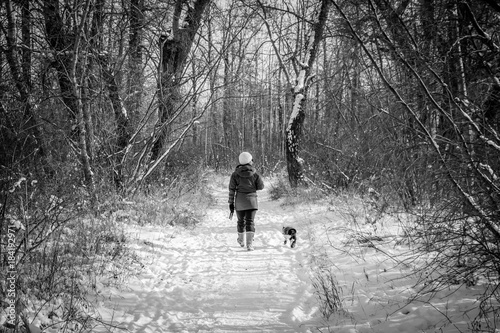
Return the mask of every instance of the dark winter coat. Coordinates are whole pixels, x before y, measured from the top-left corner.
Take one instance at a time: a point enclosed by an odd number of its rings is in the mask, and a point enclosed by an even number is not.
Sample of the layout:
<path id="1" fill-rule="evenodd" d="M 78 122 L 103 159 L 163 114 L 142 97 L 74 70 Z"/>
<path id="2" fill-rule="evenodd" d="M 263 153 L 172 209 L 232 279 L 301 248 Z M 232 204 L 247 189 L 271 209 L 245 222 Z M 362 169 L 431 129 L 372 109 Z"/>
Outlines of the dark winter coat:
<path id="1" fill-rule="evenodd" d="M 233 173 L 232 173 L 229 184 L 229 204 L 235 203 L 235 211 L 258 209 L 257 195 L 256 191 L 264 189 L 264 184 L 261 176 L 257 174 L 255 168 L 249 164 L 238 165 Z"/>

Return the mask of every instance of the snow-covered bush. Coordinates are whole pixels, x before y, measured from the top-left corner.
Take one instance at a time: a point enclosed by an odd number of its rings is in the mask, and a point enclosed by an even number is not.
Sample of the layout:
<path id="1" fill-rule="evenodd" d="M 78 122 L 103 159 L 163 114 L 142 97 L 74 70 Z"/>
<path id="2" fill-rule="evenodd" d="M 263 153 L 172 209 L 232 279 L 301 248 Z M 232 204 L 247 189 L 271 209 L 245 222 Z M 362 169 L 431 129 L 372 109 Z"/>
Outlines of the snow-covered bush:
<path id="1" fill-rule="evenodd" d="M 0 324 L 24 330 L 27 325 L 32 325 L 31 331 L 46 328 L 53 332 L 75 332 L 90 331 L 99 317 L 93 308 L 95 302 L 105 284 L 119 284 L 125 275 L 134 273 L 131 269 L 136 259 L 127 247 L 127 237 L 119 223 L 108 214 L 99 214 L 94 210 L 88 210 L 86 206 L 86 197 L 65 179 L 54 180 L 51 184 L 26 177 L 12 182 L 9 191 L 2 191 L 3 198 L 1 219 L 0 296 L 5 302 L 0 305 Z"/>

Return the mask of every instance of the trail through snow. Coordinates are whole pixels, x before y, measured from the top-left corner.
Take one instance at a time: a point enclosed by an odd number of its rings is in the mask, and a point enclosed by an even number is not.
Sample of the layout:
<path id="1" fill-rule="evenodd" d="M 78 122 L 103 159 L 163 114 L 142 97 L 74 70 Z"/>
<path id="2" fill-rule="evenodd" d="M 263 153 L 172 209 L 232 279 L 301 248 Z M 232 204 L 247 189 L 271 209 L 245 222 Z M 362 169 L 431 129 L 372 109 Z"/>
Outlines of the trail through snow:
<path id="1" fill-rule="evenodd" d="M 144 226 L 128 226 L 128 234 L 140 261 L 144 266 L 139 275 L 131 278 L 123 283 L 124 287 L 117 289 L 101 283 L 99 288 L 105 301 L 99 311 L 103 321 L 115 325 L 119 330 L 104 327 L 94 332 L 132 332 L 136 333 L 169 332 L 194 333 L 265 332 L 282 333 L 286 332 L 389 333 L 439 332 L 443 333 L 470 332 L 477 314 L 478 302 L 486 285 L 466 286 L 453 286 L 436 293 L 431 301 L 414 299 L 416 278 L 410 272 L 410 267 L 400 263 L 408 247 L 393 241 L 401 226 L 394 217 L 381 218 L 375 230 L 371 223 L 361 223 L 369 211 L 348 195 L 343 198 L 330 198 L 314 203 L 301 203 L 285 206 L 269 198 L 269 186 L 259 194 L 259 210 L 256 217 L 255 251 L 248 251 L 237 243 L 236 219 L 228 220 L 227 188 L 219 180 L 212 190 L 214 203 L 197 226 L 191 230 L 174 227 Z M 342 309 L 331 312 L 329 320 L 322 319 L 323 308 L 313 287 L 320 272 L 331 300 L 332 283 L 339 291 Z M 293 249 L 284 245 L 281 230 L 282 226 L 292 226 L 298 229 L 297 247 Z M 368 235 L 374 236 L 374 244 L 365 241 Z M 493 317 L 489 327 L 500 327 Z"/>
<path id="2" fill-rule="evenodd" d="M 154 227 L 137 227 L 134 237 L 138 240 L 136 249 L 148 263 L 143 273 L 128 284 L 128 290 L 111 292 L 108 296 L 108 312 L 103 317 L 132 332 L 310 332 L 314 324 L 309 322 L 313 317 L 316 302 L 312 287 L 304 253 L 310 246 L 308 241 L 299 235 L 298 246 L 293 249 L 283 245 L 283 238 L 280 231 L 283 225 L 300 223 L 275 202 L 269 200 L 267 191 L 259 192 L 259 210 L 256 217 L 255 251 L 248 251 L 237 244 L 236 219 L 228 220 L 227 189 L 214 189 L 215 203 L 198 226 L 192 230 L 169 229 Z"/>

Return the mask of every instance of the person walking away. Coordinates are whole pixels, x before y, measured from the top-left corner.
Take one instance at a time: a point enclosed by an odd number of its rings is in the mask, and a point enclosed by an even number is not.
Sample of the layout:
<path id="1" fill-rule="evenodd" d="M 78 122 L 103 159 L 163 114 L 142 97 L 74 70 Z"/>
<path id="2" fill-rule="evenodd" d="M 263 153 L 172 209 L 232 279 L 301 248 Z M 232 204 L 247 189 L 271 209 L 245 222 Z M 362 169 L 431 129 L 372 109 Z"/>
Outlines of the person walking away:
<path id="1" fill-rule="evenodd" d="M 237 224 L 237 228 L 238 236 L 237 240 L 241 247 L 245 246 L 244 239 L 246 235 L 246 244 L 248 252 L 254 250 L 253 242 L 255 231 L 255 225 L 254 221 L 258 206 L 257 191 L 264 188 L 262 177 L 258 174 L 253 166 L 253 159 L 251 154 L 247 152 L 242 152 L 239 156 L 239 164 L 231 175 L 229 185 L 229 207 L 232 214 L 235 210 L 238 219 Z"/>

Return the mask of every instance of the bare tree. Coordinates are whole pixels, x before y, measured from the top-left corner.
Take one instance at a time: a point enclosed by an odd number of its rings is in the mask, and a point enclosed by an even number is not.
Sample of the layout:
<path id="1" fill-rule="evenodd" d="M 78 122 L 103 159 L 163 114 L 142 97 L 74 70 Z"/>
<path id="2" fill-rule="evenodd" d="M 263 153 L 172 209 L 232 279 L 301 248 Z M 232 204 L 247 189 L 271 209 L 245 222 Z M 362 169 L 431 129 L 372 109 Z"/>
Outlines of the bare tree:
<path id="1" fill-rule="evenodd" d="M 186 61 L 202 19 L 205 9 L 211 0 L 197 0 L 192 3 L 187 3 L 182 0 L 177 0 L 173 12 L 172 26 L 169 34 L 161 37 L 159 41 L 161 50 L 160 80 L 159 85 L 159 109 L 158 133 L 151 151 L 151 161 L 155 161 L 159 158 L 168 137 L 169 122 L 177 111 L 179 111 L 180 87 L 183 71 L 185 67 Z"/>
<path id="2" fill-rule="evenodd" d="M 297 187 L 299 183 L 304 182 L 304 172 L 303 159 L 299 156 L 300 148 L 300 144 L 303 134 L 303 126 L 306 114 L 306 102 L 310 85 L 313 75 L 314 66 L 321 42 L 326 24 L 331 3 L 330 1 L 322 0 L 311 27 L 307 32 L 303 46 L 303 50 L 296 50 L 296 55 L 294 61 L 296 73 L 295 82 L 290 82 L 291 75 L 286 71 L 283 60 L 280 60 L 281 66 L 284 68 L 286 77 L 292 92 L 292 109 L 285 131 L 285 146 L 288 174 L 289 180 L 292 187 Z M 267 23 L 266 12 L 268 9 L 260 2 L 266 26 L 271 39 L 273 32 L 271 26 Z M 298 23 L 298 26 L 310 24 L 305 18 L 301 18 Z M 278 46 L 273 42 L 274 51 L 278 51 Z M 299 34 L 305 32 L 299 29 Z M 278 57 L 282 56 L 276 52 Z"/>

